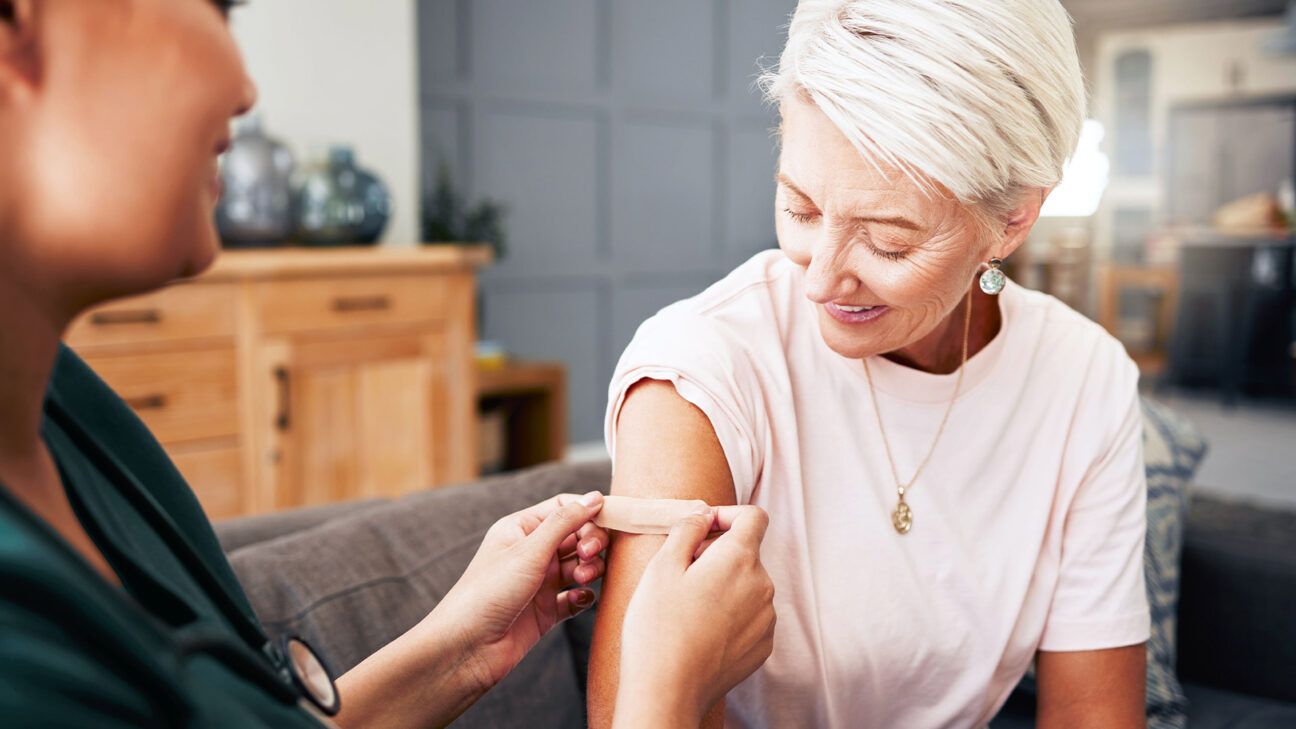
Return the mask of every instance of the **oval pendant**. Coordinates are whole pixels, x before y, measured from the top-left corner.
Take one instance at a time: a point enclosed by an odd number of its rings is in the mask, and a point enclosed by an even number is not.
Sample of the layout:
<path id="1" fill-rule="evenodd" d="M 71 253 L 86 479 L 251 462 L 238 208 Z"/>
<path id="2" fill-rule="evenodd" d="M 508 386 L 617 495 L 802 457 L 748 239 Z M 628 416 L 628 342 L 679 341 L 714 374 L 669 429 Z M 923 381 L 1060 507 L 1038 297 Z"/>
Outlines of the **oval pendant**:
<path id="1" fill-rule="evenodd" d="M 892 515 L 892 520 L 893 526 L 899 534 L 906 534 L 912 529 L 912 513 L 910 508 L 906 502 L 900 501 Z"/>

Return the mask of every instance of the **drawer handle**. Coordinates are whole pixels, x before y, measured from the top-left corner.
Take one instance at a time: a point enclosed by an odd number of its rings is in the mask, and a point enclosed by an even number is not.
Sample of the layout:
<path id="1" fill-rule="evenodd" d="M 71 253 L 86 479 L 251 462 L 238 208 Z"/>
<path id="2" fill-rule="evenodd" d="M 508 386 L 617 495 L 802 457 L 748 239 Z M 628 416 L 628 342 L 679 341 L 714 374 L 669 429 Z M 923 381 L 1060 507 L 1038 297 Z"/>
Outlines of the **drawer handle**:
<path id="1" fill-rule="evenodd" d="M 168 400 L 166 396 L 161 394 L 151 394 L 145 396 L 125 398 L 126 404 L 136 411 L 140 411 L 161 410 L 166 408 L 168 404 Z"/>
<path id="2" fill-rule="evenodd" d="M 291 424 L 290 418 L 291 408 L 291 386 L 290 373 L 286 367 L 280 366 L 273 371 L 279 390 L 279 411 L 275 419 L 275 425 L 282 432 L 288 431 Z"/>
<path id="3" fill-rule="evenodd" d="M 92 315 L 90 320 L 93 325 L 100 326 L 135 324 L 156 324 L 161 322 L 162 317 L 160 312 L 156 309 L 146 309 L 144 310 L 131 310 L 99 312 Z"/>
<path id="4" fill-rule="evenodd" d="M 377 311 L 389 309 L 391 304 L 389 297 L 384 295 L 374 296 L 344 297 L 335 298 L 332 303 L 332 309 L 336 312 L 343 313 L 363 311 Z"/>

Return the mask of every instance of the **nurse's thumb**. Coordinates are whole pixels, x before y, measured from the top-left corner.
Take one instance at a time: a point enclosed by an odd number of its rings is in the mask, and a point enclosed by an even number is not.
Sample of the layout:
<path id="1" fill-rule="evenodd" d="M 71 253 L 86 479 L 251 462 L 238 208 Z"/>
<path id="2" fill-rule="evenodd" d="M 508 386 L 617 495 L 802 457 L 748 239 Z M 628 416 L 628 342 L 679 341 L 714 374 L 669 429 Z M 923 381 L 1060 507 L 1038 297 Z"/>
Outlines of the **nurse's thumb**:
<path id="1" fill-rule="evenodd" d="M 692 562 L 695 554 L 708 535 L 714 522 L 714 509 L 707 507 L 700 507 L 673 525 L 659 553 L 659 557 L 668 561 L 679 569 L 686 569 Z"/>
<path id="2" fill-rule="evenodd" d="M 527 537 L 528 542 L 547 559 L 552 556 L 567 537 L 576 532 L 593 518 L 602 507 L 604 499 L 602 492 L 592 491 L 577 499 L 570 501 L 546 516 L 540 526 Z"/>

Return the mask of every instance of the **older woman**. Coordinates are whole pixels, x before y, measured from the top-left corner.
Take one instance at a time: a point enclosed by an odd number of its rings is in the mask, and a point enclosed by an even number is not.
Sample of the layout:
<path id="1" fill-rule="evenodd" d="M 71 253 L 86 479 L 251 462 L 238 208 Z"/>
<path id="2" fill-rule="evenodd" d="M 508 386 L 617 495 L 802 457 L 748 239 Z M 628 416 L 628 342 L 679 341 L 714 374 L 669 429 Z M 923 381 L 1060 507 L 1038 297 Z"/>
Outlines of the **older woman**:
<path id="1" fill-rule="evenodd" d="M 779 66 L 764 80 L 783 117 L 775 210 L 780 251 L 760 253 L 700 295 L 668 307 L 643 324 L 614 371 L 606 433 L 616 460 L 613 493 L 761 505 L 772 520 L 761 555 L 777 586 L 775 647 L 768 662 L 709 713 L 708 727 L 984 727 L 1034 660 L 1038 671 L 1040 727 L 1141 727 L 1148 618 L 1142 570 L 1145 494 L 1135 367 L 1115 339 L 1055 299 L 1005 281 L 997 266 L 1021 246 L 1077 141 L 1085 110 L 1084 89 L 1068 15 L 1056 0 L 803 0 L 796 9 Z M 618 665 L 648 649 L 641 638 L 619 632 L 624 606 L 656 546 L 651 536 L 614 536 L 591 671 L 590 711 L 595 726 L 605 726 L 618 689 Z M 719 611 L 710 620 L 718 626 L 736 617 Z"/>
<path id="2" fill-rule="evenodd" d="M 224 20 L 232 0 L 0 0 L 0 723 L 7 727 L 316 727 L 332 712 L 343 726 L 418 727 L 446 725 L 511 670 L 548 630 L 592 605 L 608 534 L 591 521 L 603 504 L 600 493 L 558 497 L 503 518 L 492 527 L 463 578 L 424 620 L 333 683 L 304 642 L 272 643 L 257 621 L 192 492 L 139 419 L 59 338 L 79 311 L 111 297 L 143 292 L 203 270 L 218 252 L 211 211 L 219 193 L 215 159 L 227 144 L 229 119 L 251 107 L 256 97 Z M 627 694 L 626 725 L 657 726 L 723 694 L 769 655 L 770 581 L 757 556 L 766 517 L 755 507 L 697 510 L 677 526 L 649 568 L 626 623 L 626 635 L 653 641 L 657 649 L 629 662 L 625 675 L 642 686 L 670 686 L 668 693 Z M 709 629 L 703 617 L 717 606 L 743 617 L 726 629 Z M 677 614 L 686 625 L 660 635 L 654 616 Z M 722 666 L 705 660 L 716 653 L 738 657 Z M 725 533 L 708 540 L 711 526 Z"/>

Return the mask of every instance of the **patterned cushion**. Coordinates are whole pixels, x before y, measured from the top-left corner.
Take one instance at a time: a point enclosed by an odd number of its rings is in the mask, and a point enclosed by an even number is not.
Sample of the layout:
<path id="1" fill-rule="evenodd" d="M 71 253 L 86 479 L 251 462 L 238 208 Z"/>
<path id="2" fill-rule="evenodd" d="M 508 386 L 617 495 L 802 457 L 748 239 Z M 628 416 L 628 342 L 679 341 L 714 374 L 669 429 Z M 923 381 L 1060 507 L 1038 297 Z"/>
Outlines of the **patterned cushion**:
<path id="1" fill-rule="evenodd" d="M 1149 729 L 1182 729 L 1187 726 L 1186 699 L 1175 672 L 1176 652 L 1176 612 L 1179 594 L 1180 557 L 1188 508 L 1189 485 L 1206 451 L 1205 441 L 1193 425 L 1164 405 L 1146 399 L 1142 402 L 1144 419 L 1143 441 L 1147 487 L 1147 526 L 1144 561 L 1147 593 L 1151 616 L 1152 630 L 1147 646 L 1146 708 Z M 1033 666 L 1018 690 L 1035 693 Z"/>
<path id="2" fill-rule="evenodd" d="M 1148 519 L 1145 553 L 1145 572 L 1152 623 L 1151 637 L 1148 643 L 1147 714 L 1149 729 L 1178 729 L 1186 726 L 1186 699 L 1175 673 L 1176 653 L 1176 613 L 1179 595 L 1180 561 L 1188 503 L 1188 488 L 1207 448 L 1200 433 L 1186 420 L 1165 406 L 1145 399 L 1143 403 L 1144 421 L 1144 453 L 1148 492 Z"/>

